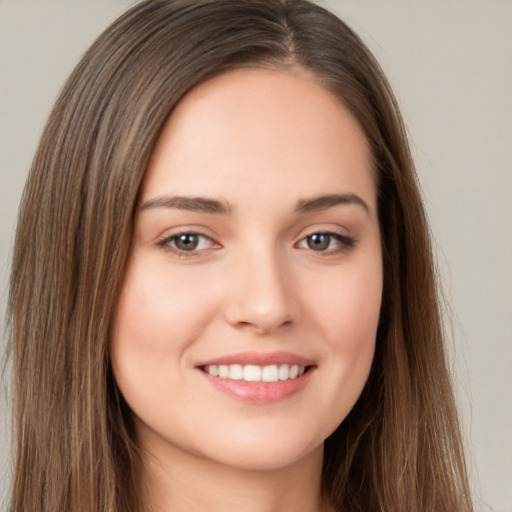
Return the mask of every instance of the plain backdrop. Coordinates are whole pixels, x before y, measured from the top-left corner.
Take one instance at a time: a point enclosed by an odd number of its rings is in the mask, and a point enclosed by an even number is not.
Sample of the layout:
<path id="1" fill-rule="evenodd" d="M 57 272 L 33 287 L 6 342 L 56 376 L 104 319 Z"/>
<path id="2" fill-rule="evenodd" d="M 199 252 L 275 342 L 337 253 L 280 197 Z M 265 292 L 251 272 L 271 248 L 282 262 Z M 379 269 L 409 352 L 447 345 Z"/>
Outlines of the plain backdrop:
<path id="1" fill-rule="evenodd" d="M 450 345 L 470 460 L 473 485 L 478 511 L 512 512 L 512 236 L 512 0 L 326 0 L 322 3 L 336 12 L 360 34 L 378 58 L 396 93 L 406 122 L 433 230 L 444 291 L 452 310 L 453 339 Z M 0 0 L 0 312 L 3 316 L 17 208 L 26 175 L 45 120 L 63 82 L 91 41 L 133 1 L 109 0 Z M 8 410 L 3 392 L 0 409 L 0 496 L 5 495 L 8 483 Z"/>

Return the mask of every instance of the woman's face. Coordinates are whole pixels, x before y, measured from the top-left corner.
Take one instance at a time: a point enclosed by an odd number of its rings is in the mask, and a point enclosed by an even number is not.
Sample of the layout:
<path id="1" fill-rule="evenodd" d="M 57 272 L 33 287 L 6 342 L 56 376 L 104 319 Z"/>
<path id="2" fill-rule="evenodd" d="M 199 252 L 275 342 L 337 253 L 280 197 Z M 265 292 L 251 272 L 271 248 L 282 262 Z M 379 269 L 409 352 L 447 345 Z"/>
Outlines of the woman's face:
<path id="1" fill-rule="evenodd" d="M 375 188 L 369 149 L 360 127 L 346 108 L 300 68 L 291 72 L 256 69 L 230 71 L 195 88 L 182 100 L 168 120 L 155 149 L 142 188 L 130 257 L 113 325 L 111 344 L 112 363 L 117 383 L 133 413 L 138 441 L 157 457 L 209 461 L 240 468 L 274 469 L 288 466 L 316 453 L 321 457 L 323 442 L 348 415 L 366 383 L 373 357 L 382 293 L 382 264 Z"/>

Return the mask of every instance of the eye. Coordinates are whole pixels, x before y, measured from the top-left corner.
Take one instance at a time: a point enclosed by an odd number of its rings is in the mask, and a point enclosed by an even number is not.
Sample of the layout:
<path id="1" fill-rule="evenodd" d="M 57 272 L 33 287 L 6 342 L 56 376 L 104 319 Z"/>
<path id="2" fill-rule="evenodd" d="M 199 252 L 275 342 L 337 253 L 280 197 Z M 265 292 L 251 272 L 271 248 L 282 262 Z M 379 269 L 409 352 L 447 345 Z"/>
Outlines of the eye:
<path id="1" fill-rule="evenodd" d="M 214 247 L 216 244 L 212 239 L 205 235 L 192 232 L 186 232 L 173 235 L 165 238 L 156 244 L 179 255 L 190 255 L 194 253 Z"/>
<path id="2" fill-rule="evenodd" d="M 318 252 L 325 252 L 336 253 L 353 246 L 355 242 L 354 239 L 340 234 L 327 232 L 323 233 L 320 232 L 309 235 L 300 241 L 298 245 L 299 248 L 306 248 Z"/>

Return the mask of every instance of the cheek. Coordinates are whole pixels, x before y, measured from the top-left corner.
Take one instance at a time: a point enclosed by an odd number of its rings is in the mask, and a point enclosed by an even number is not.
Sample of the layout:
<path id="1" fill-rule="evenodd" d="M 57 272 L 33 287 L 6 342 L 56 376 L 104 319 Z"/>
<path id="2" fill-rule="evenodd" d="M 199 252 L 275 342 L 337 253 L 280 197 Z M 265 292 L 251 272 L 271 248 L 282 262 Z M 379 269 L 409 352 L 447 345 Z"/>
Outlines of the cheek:
<path id="1" fill-rule="evenodd" d="M 198 292 L 198 282 L 194 280 L 185 272 L 169 272 L 169 265 L 144 261 L 135 256 L 129 265 L 119 299 L 116 312 L 112 326 L 110 348 L 113 369 L 118 384 L 128 402 L 131 396 L 138 396 L 146 390 L 157 389 L 172 389 L 172 383 L 179 378 L 179 373 L 186 362 L 187 349 L 194 341 L 207 324 L 215 309 L 215 301 L 211 293 Z"/>
<path id="2" fill-rule="evenodd" d="M 132 344 L 137 344 L 142 350 L 145 346 L 150 350 L 161 349 L 175 352 L 181 346 L 186 346 L 203 324 L 207 322 L 214 309 L 213 295 L 198 287 L 202 284 L 185 272 L 169 272 L 168 265 L 150 264 L 135 260 L 129 267 L 120 296 L 115 321 L 115 338 L 125 341 L 130 339 Z"/>
<path id="3" fill-rule="evenodd" d="M 347 266 L 346 268 L 338 269 L 330 275 L 326 275 L 322 286 L 316 286 L 317 293 L 311 297 L 310 304 L 315 310 L 314 316 L 318 319 L 318 323 L 325 331 L 326 338 L 335 345 L 341 343 L 356 350 L 362 345 L 374 342 L 380 314 L 382 295 L 382 271 L 380 259 L 371 264 Z"/>
<path id="4" fill-rule="evenodd" d="M 357 401 L 368 379 L 374 357 L 376 337 L 380 313 L 382 289 L 382 279 L 381 274 L 377 268 L 377 272 L 365 271 L 361 273 L 354 272 L 344 280 L 342 285 L 330 289 L 331 301 L 325 301 L 321 310 L 322 320 L 329 358 L 329 373 L 332 377 L 330 392 L 334 398 L 332 403 L 333 419 L 331 430 L 335 429 L 346 417 Z"/>
<path id="5" fill-rule="evenodd" d="M 331 394 L 339 398 L 335 399 L 338 425 L 348 413 L 361 393 L 369 374 L 374 356 L 376 336 L 379 321 L 382 291 L 382 275 L 381 266 L 378 260 L 371 265 L 348 266 L 343 269 L 336 269 L 336 273 L 324 281 L 324 293 L 319 292 L 310 300 L 311 318 L 315 318 L 315 326 L 322 332 L 329 369 L 330 380 L 328 384 Z"/>

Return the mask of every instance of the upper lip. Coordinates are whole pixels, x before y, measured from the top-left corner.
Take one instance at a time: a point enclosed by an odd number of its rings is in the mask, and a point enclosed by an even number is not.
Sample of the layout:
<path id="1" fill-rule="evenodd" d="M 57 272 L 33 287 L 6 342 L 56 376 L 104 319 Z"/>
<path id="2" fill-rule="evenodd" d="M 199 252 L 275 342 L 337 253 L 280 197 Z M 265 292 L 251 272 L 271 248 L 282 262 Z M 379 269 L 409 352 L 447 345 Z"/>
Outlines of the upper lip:
<path id="1" fill-rule="evenodd" d="M 266 353 L 251 351 L 247 351 L 218 357 L 200 362 L 196 367 L 201 367 L 213 365 L 230 365 L 234 364 L 263 366 L 289 364 L 289 365 L 310 366 L 315 365 L 315 361 L 290 352 L 282 351 Z"/>

